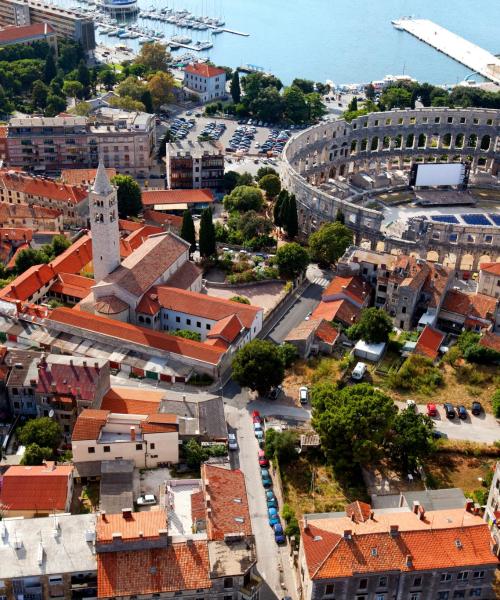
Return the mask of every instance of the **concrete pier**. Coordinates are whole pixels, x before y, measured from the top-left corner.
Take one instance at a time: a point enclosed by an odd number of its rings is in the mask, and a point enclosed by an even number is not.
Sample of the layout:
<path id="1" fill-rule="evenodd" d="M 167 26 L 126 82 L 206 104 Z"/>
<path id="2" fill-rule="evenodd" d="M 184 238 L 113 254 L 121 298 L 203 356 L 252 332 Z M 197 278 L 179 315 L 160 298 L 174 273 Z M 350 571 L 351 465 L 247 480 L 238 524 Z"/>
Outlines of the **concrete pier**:
<path id="1" fill-rule="evenodd" d="M 498 85 L 500 85 L 500 59 L 489 52 L 429 20 L 425 19 L 402 18 L 391 22 L 395 28 L 409 33 L 420 40 Z"/>

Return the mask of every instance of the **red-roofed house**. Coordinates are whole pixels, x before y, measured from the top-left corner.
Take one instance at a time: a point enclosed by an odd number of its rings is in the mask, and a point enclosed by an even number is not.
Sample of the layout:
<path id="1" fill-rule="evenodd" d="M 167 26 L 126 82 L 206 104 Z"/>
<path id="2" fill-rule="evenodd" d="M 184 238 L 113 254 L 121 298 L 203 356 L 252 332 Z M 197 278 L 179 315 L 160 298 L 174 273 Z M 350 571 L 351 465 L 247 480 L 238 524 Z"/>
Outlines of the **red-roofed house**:
<path id="1" fill-rule="evenodd" d="M 34 23 L 30 25 L 18 26 L 10 26 L 0 29 L 0 47 L 19 44 L 26 45 L 31 45 L 35 42 L 46 42 L 53 50 L 56 57 L 58 52 L 57 39 L 56 33 L 53 27 L 48 23 Z"/>
<path id="2" fill-rule="evenodd" d="M 495 331 L 500 330 L 500 312 L 499 308 L 500 300 L 491 296 L 478 293 L 474 294 L 468 294 L 458 290 L 449 290 L 446 295 L 439 314 L 439 328 L 445 331 L 460 332 L 463 328 L 476 331 L 493 329 Z"/>
<path id="3" fill-rule="evenodd" d="M 362 309 L 368 306 L 370 302 L 372 289 L 370 285 L 358 276 L 342 277 L 344 276 L 335 276 L 322 295 L 322 300 L 312 314 L 312 319 L 324 319 L 328 321 L 335 321 L 343 324 L 348 327 L 354 323 L 358 318 Z"/>
<path id="4" fill-rule="evenodd" d="M 144 210 L 143 215 L 144 219 L 147 224 L 161 226 L 165 229 L 174 231 L 176 233 L 180 231 L 182 226 L 182 216 L 167 214 L 153 210 Z"/>
<path id="5" fill-rule="evenodd" d="M 500 298 L 500 262 L 493 262 L 489 263 L 484 263 L 480 264 L 480 267 L 478 283 L 477 292 L 483 294 L 496 298 Z"/>
<path id="6" fill-rule="evenodd" d="M 186 66 L 184 70 L 184 87 L 187 94 L 197 96 L 202 103 L 218 100 L 226 97 L 226 74 L 223 69 L 203 63 L 193 63 Z"/>
<path id="7" fill-rule="evenodd" d="M 41 466 L 12 466 L 7 469 L 1 478 L 0 489 L 0 504 L 5 517 L 33 517 L 47 516 L 55 512 L 69 512 L 73 489 L 73 466 L 60 466 L 53 463 L 47 463 Z"/>
<path id="8" fill-rule="evenodd" d="M 166 213 L 181 214 L 188 209 L 198 212 L 210 206 L 214 201 L 214 196 L 212 191 L 208 189 L 184 189 L 162 190 L 150 190 L 142 191 L 142 203 L 145 208 L 153 209 L 155 211 Z"/>
<path id="9" fill-rule="evenodd" d="M 428 325 L 426 325 L 420 335 L 414 350 L 414 354 L 419 354 L 425 356 L 433 361 L 437 359 L 439 353 L 439 349 L 441 346 L 446 335 Z"/>
<path id="10" fill-rule="evenodd" d="M 481 338 L 478 344 L 484 347 L 491 349 L 500 354 L 500 335 L 495 334 L 490 332 L 486 332 Z"/>
<path id="11" fill-rule="evenodd" d="M 65 184 L 77 186 L 90 186 L 95 180 L 97 169 L 64 169 L 61 171 L 60 180 Z M 106 173 L 111 180 L 117 173 L 115 168 L 106 168 Z"/>
<path id="12" fill-rule="evenodd" d="M 330 354 L 338 338 L 339 334 L 338 330 L 327 320 L 320 318 L 312 317 L 302 322 L 289 332 L 284 341 L 293 344 L 301 357 L 306 358 L 312 353 L 323 353 Z M 324 307 L 328 307 L 331 303 L 321 303 Z"/>

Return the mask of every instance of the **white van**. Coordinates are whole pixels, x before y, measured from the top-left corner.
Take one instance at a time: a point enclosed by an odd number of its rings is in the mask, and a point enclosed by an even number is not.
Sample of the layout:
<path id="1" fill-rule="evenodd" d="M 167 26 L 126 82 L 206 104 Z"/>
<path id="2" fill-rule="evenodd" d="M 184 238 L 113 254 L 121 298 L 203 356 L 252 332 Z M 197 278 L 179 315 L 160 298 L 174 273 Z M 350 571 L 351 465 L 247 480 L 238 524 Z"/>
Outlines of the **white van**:
<path id="1" fill-rule="evenodd" d="M 362 362 L 358 362 L 353 370 L 351 375 L 352 379 L 357 380 L 362 380 L 365 374 L 367 369 L 367 365 L 366 364 Z"/>

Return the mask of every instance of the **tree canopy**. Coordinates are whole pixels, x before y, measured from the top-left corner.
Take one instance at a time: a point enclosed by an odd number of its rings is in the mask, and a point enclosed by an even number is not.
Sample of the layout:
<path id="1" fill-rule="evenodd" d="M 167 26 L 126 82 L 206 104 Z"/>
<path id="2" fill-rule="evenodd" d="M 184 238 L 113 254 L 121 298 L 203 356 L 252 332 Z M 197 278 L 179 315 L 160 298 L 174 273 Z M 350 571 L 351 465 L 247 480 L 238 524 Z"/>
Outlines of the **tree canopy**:
<path id="1" fill-rule="evenodd" d="M 234 103 L 239 103 L 241 98 L 241 88 L 240 83 L 239 74 L 238 70 L 235 70 L 232 75 L 230 86 L 230 90 L 232 98 Z"/>
<path id="2" fill-rule="evenodd" d="M 262 209 L 263 203 L 263 196 L 261 191 L 257 188 L 246 185 L 239 185 L 234 188 L 230 194 L 226 195 L 223 202 L 226 210 L 231 211 L 238 211 L 243 212 L 253 210 L 258 212 Z"/>
<path id="3" fill-rule="evenodd" d="M 18 431 L 17 435 L 19 440 L 23 445 L 27 446 L 31 444 L 36 444 L 41 447 L 45 448 L 56 449 L 59 445 L 62 439 L 62 430 L 60 424 L 48 417 L 39 417 L 39 418 L 28 420 Z"/>
<path id="4" fill-rule="evenodd" d="M 298 458 L 297 448 L 298 446 L 298 435 L 295 431 L 287 430 L 279 432 L 271 428 L 266 431 L 265 442 L 265 454 L 269 461 L 270 460 L 277 459 L 280 466 L 286 465 Z"/>
<path id="5" fill-rule="evenodd" d="M 41 465 L 47 460 L 51 459 L 53 455 L 53 450 L 48 447 L 42 447 L 35 443 L 30 443 L 25 449 L 25 451 L 21 460 L 22 465 L 32 466 Z"/>
<path id="6" fill-rule="evenodd" d="M 209 207 L 202 211 L 200 223 L 199 240 L 200 255 L 205 258 L 207 258 L 216 254 L 216 239 L 212 213 Z"/>
<path id="7" fill-rule="evenodd" d="M 112 178 L 112 183 L 117 186 L 118 211 L 120 218 L 125 218 L 137 216 L 142 210 L 142 195 L 140 186 L 134 178 L 128 175 L 119 174 Z"/>
<path id="8" fill-rule="evenodd" d="M 434 425 L 430 417 L 416 412 L 413 407 L 409 407 L 395 414 L 392 426 L 392 434 L 389 444 L 389 449 L 392 459 L 400 468 L 402 472 L 407 473 L 415 470 L 418 465 L 419 461 L 424 460 L 435 451 L 435 443 L 433 437 L 433 431 Z"/>
<path id="9" fill-rule="evenodd" d="M 309 238 L 310 251 L 312 260 L 324 265 L 335 264 L 345 251 L 353 243 L 353 234 L 351 230 L 341 223 L 337 221 L 322 225 L 319 230 L 313 233 Z"/>
<path id="10" fill-rule="evenodd" d="M 272 174 L 265 174 L 258 182 L 259 187 L 265 192 L 268 199 L 272 199 L 276 197 L 280 193 L 281 189 L 281 184 L 279 176 Z"/>
<path id="11" fill-rule="evenodd" d="M 304 273 L 309 263 L 309 256 L 307 251 L 303 247 L 296 243 L 292 242 L 283 245 L 279 247 L 276 253 L 275 260 L 280 276 L 289 279 L 295 279 Z"/>
<path id="12" fill-rule="evenodd" d="M 201 335 L 200 333 L 184 329 L 177 329 L 179 330 L 171 331 L 170 333 L 175 336 L 194 341 L 201 341 Z"/>
<path id="13" fill-rule="evenodd" d="M 190 210 L 185 210 L 183 214 L 183 218 L 182 225 L 180 233 L 180 237 L 186 241 L 190 243 L 190 251 L 192 254 L 196 249 L 196 236 L 194 223 L 191 212 Z"/>
<path id="14" fill-rule="evenodd" d="M 269 392 L 271 388 L 277 386 L 283 381 L 284 375 L 284 367 L 277 346 L 267 340 L 254 339 L 237 351 L 232 364 L 233 378 L 240 386 L 249 388 L 259 393 L 259 395 L 264 396 Z"/>
<path id="15" fill-rule="evenodd" d="M 143 44 L 134 62 L 138 65 L 143 65 L 147 70 L 147 72 L 168 71 L 169 65 L 171 61 L 171 56 L 165 45 L 159 42 L 152 42 Z"/>
<path id="16" fill-rule="evenodd" d="M 386 343 L 389 339 L 389 335 L 393 328 L 392 320 L 388 313 L 379 308 L 371 307 L 362 310 L 358 323 L 350 327 L 347 332 L 348 337 L 352 339 L 362 339 L 368 343 Z"/>

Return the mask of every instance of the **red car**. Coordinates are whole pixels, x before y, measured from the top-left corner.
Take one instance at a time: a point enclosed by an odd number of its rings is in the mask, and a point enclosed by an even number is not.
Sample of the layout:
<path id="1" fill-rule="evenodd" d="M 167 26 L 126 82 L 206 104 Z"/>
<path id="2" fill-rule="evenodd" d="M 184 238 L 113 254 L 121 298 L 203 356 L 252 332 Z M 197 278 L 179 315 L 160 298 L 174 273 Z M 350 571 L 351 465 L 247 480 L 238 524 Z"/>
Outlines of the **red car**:
<path id="1" fill-rule="evenodd" d="M 261 423 L 261 418 L 258 416 L 254 416 L 253 418 L 253 422 L 254 424 L 257 423 Z"/>
<path id="2" fill-rule="evenodd" d="M 253 418 L 258 417 L 260 418 L 260 412 L 258 410 L 254 410 L 256 411 L 253 411 L 252 416 Z"/>
<path id="3" fill-rule="evenodd" d="M 260 449 L 258 453 L 259 465 L 262 467 L 266 467 L 269 465 L 269 461 L 268 460 L 265 456 L 265 451 L 262 449 Z"/>
<path id="4" fill-rule="evenodd" d="M 427 406 L 427 415 L 431 417 L 436 417 L 438 414 L 437 410 L 436 405 L 432 403 L 428 403 Z"/>

